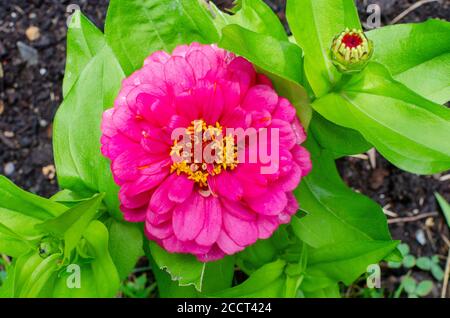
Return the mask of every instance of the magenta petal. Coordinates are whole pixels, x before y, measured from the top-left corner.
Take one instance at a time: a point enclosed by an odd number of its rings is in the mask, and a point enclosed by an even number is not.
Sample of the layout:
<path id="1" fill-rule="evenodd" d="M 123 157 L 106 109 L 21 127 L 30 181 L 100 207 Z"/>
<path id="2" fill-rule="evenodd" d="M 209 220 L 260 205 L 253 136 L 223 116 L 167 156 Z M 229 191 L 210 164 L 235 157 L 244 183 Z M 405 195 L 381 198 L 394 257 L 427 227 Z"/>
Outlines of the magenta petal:
<path id="1" fill-rule="evenodd" d="M 281 190 L 277 189 L 271 189 L 262 196 L 260 197 L 250 198 L 246 198 L 247 202 L 252 209 L 257 212 L 264 215 L 276 215 L 283 211 L 287 204 L 287 198 L 285 192 Z"/>
<path id="2" fill-rule="evenodd" d="M 237 178 L 233 174 L 226 171 L 224 171 L 218 175 L 214 177 L 217 189 L 220 195 L 231 200 L 237 201 L 241 199 L 243 195 L 243 188 L 241 184 Z"/>
<path id="3" fill-rule="evenodd" d="M 165 79 L 168 85 L 169 85 L 173 88 L 175 93 L 179 93 L 183 91 L 187 90 L 191 87 L 194 86 L 195 80 L 194 72 L 191 66 L 184 58 L 177 56 L 172 56 L 166 63 L 164 66 Z"/>
<path id="4" fill-rule="evenodd" d="M 278 227 L 279 226 L 278 217 L 276 216 L 268 216 L 260 215 L 258 218 L 257 224 L 259 236 L 260 239 L 265 239 L 269 238 Z"/>
<path id="5" fill-rule="evenodd" d="M 302 175 L 302 171 L 298 165 L 294 163 L 293 162 L 291 170 L 286 174 L 280 177 L 280 178 L 277 183 L 283 191 L 288 192 L 293 191 L 296 189 L 300 182 Z"/>
<path id="6" fill-rule="evenodd" d="M 227 254 L 230 255 L 240 251 L 244 249 L 244 247 L 237 244 L 236 244 L 224 230 L 222 230 L 218 238 L 217 243 L 220 248 Z"/>
<path id="7" fill-rule="evenodd" d="M 279 119 L 290 122 L 295 118 L 296 112 L 295 108 L 294 108 L 286 98 L 280 98 L 278 104 L 278 105 L 273 114 L 273 118 Z"/>
<path id="8" fill-rule="evenodd" d="M 239 218 L 230 213 L 224 212 L 223 215 L 223 220 L 225 229 L 228 234 L 232 239 L 236 243 L 241 246 L 246 246 L 255 243 L 258 238 L 258 230 L 256 224 L 253 222 L 249 222 L 245 220 Z"/>
<path id="9" fill-rule="evenodd" d="M 124 219 L 129 222 L 144 222 L 146 217 L 147 210 L 147 206 L 145 206 L 135 209 L 129 209 L 123 206 L 120 206 L 121 211 L 124 213 Z"/>
<path id="10" fill-rule="evenodd" d="M 275 109 L 278 103 L 278 96 L 272 88 L 268 86 L 264 85 L 256 85 L 248 91 L 242 106 L 245 110 L 252 111 L 259 111 L 265 109 L 271 112 Z"/>
<path id="11" fill-rule="evenodd" d="M 164 239 L 170 237 L 173 233 L 173 231 L 171 223 L 169 222 L 164 223 L 159 225 L 155 225 L 148 222 L 146 222 L 145 227 L 146 227 L 146 231 L 152 235 L 153 236 L 159 239 Z"/>
<path id="12" fill-rule="evenodd" d="M 156 189 L 151 198 L 149 207 L 152 212 L 161 214 L 166 213 L 170 210 L 175 206 L 175 202 L 171 201 L 168 196 L 169 190 L 173 187 L 173 183 L 176 179 L 176 175 L 172 174 L 172 175 L 165 179 L 163 183 Z"/>
<path id="13" fill-rule="evenodd" d="M 184 241 L 191 240 L 195 239 L 203 227 L 205 218 L 205 207 L 204 198 L 197 193 L 193 193 L 187 200 L 182 203 L 177 205 L 174 209 L 173 214 L 173 227 L 176 237 L 180 240 Z"/>
<path id="14" fill-rule="evenodd" d="M 300 167 L 302 171 L 302 176 L 306 176 L 311 171 L 312 167 L 312 163 L 310 158 L 310 154 L 304 147 L 296 145 L 292 150 L 294 160 L 295 160 Z"/>
<path id="15" fill-rule="evenodd" d="M 194 71 L 195 76 L 197 80 L 203 79 L 211 68 L 211 64 L 207 56 L 200 50 L 195 50 L 187 54 L 186 59 L 193 69 Z"/>
<path id="16" fill-rule="evenodd" d="M 200 254 L 196 255 L 198 260 L 202 262 L 209 262 L 218 260 L 224 257 L 225 255 L 225 253 L 216 245 L 214 245 L 208 252 L 204 254 Z"/>
<path id="17" fill-rule="evenodd" d="M 222 205 L 225 210 L 236 217 L 246 221 L 255 221 L 257 217 L 257 214 L 248 207 L 239 202 L 222 199 Z"/>
<path id="18" fill-rule="evenodd" d="M 194 181 L 188 179 L 185 175 L 181 175 L 177 177 L 177 178 L 173 183 L 173 185 L 169 190 L 168 196 L 170 200 L 177 203 L 181 203 L 185 201 L 191 194 L 194 186 Z"/>
<path id="19" fill-rule="evenodd" d="M 215 243 L 220 233 L 222 225 L 222 209 L 220 203 L 218 199 L 211 196 L 204 199 L 205 209 L 205 221 L 202 229 L 198 235 L 195 240 L 198 244 L 207 246 Z"/>

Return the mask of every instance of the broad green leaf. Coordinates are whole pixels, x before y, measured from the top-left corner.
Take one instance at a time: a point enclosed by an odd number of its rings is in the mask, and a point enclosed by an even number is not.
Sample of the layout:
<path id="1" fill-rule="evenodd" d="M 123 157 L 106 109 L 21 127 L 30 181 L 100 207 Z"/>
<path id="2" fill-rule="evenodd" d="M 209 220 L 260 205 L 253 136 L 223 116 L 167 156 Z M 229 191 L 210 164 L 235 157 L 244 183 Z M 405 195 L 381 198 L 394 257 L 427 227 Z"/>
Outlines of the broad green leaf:
<path id="1" fill-rule="evenodd" d="M 277 261 L 264 265 L 253 273 L 246 281 L 236 286 L 211 295 L 212 297 L 223 298 L 233 298 L 237 297 L 248 298 L 254 298 L 263 297 L 267 298 L 274 297 L 282 297 L 285 292 L 285 276 L 284 271 L 286 264 L 286 262 L 282 260 L 277 260 Z"/>
<path id="2" fill-rule="evenodd" d="M 115 53 L 126 74 L 130 74 L 135 70 L 142 67 L 144 59 L 152 53 L 159 50 L 163 50 L 169 53 L 177 46 L 181 44 L 188 44 L 192 42 L 209 43 L 217 43 L 219 36 L 217 30 L 206 8 L 197 0 L 131 0 L 127 1 L 117 0 L 110 0 L 105 27 L 105 33 L 107 41 Z"/>
<path id="3" fill-rule="evenodd" d="M 305 291 L 304 293 L 305 297 L 310 298 L 341 298 L 339 286 L 338 284 L 334 284 L 324 288 L 311 291 Z"/>
<path id="4" fill-rule="evenodd" d="M 367 35 L 374 43 L 375 50 L 374 51 L 373 60 L 385 65 L 394 77 L 397 80 L 404 84 L 417 93 L 437 103 L 444 103 L 450 100 L 450 72 L 448 71 L 450 67 L 450 22 L 441 20 L 429 20 L 425 22 L 416 24 L 404 24 L 394 25 L 376 29 L 368 32 Z"/>
<path id="5" fill-rule="evenodd" d="M 267 263 L 275 261 L 279 255 L 285 252 L 291 242 L 285 226 L 281 226 L 269 239 L 259 240 L 254 244 L 249 246 L 243 251 L 237 254 L 237 263 L 241 269 L 248 274 L 250 274 Z"/>
<path id="6" fill-rule="evenodd" d="M 447 140 L 450 133 L 450 109 L 427 100 L 412 91 L 402 84 L 392 79 L 387 69 L 379 63 L 370 63 L 363 72 L 353 77 L 338 91 L 329 94 L 315 101 L 312 105 L 314 109 L 327 119 L 339 125 L 358 130 L 366 140 L 375 146 L 380 153 L 395 165 L 410 172 L 422 174 L 430 174 L 444 171 L 450 168 L 450 145 Z"/>
<path id="7" fill-rule="evenodd" d="M 79 272 L 77 273 L 72 271 L 68 272 L 68 268 L 66 266 L 63 271 L 58 273 L 58 279 L 54 280 L 54 284 L 52 287 L 52 293 L 51 297 L 58 298 L 90 298 L 101 297 L 98 293 L 97 288 L 95 288 L 96 280 L 94 273 L 90 264 L 81 264 L 79 267 Z M 80 288 L 68 288 L 68 282 L 74 283 L 71 281 L 78 278 L 72 278 L 71 275 L 76 275 L 79 273 L 81 275 L 79 276 L 80 282 Z"/>
<path id="8" fill-rule="evenodd" d="M 89 255 L 92 255 L 93 259 L 90 265 L 92 269 L 94 280 L 91 284 L 90 288 L 97 290 L 97 297 L 111 297 L 115 296 L 119 289 L 120 285 L 120 279 L 112 259 L 109 253 L 108 244 L 108 230 L 100 221 L 93 221 L 87 228 L 83 235 L 87 242 Z"/>
<path id="9" fill-rule="evenodd" d="M 338 158 L 344 156 L 357 154 L 366 152 L 372 147 L 362 136 L 362 135 L 355 130 L 343 127 L 335 124 L 327 120 L 317 112 L 314 112 L 310 127 L 310 131 L 321 147 L 332 152 L 335 158 Z"/>
<path id="10" fill-rule="evenodd" d="M 72 15 L 67 34 L 67 55 L 64 80 L 63 81 L 63 96 L 66 97 L 84 69 L 89 63 L 93 57 L 99 53 L 103 49 L 105 42 L 102 32 L 77 9 Z"/>
<path id="11" fill-rule="evenodd" d="M 227 256 L 217 261 L 206 263 L 205 271 L 203 276 L 202 293 L 203 295 L 207 295 L 211 293 L 217 292 L 231 287 L 234 275 L 235 256 Z"/>
<path id="12" fill-rule="evenodd" d="M 0 253 L 5 254 L 12 257 L 17 257 L 25 253 L 34 247 L 28 240 L 30 239 L 26 238 L 15 232 L 2 223 L 0 223 Z"/>
<path id="13" fill-rule="evenodd" d="M 376 240 L 386 241 L 391 239 L 387 224 L 386 217 L 379 206 L 372 200 L 348 188 L 343 182 L 337 172 L 333 157 L 330 152 L 319 148 L 314 139 L 310 136 L 306 144 L 312 155 L 313 165 L 313 170 L 308 176 L 304 178 L 295 193 L 303 209 L 308 214 L 303 217 L 293 216 L 291 224 L 296 235 L 303 241 L 315 248 L 347 241 Z"/>
<path id="14" fill-rule="evenodd" d="M 100 194 L 101 195 L 96 195 L 91 199 L 83 202 L 68 210 L 56 218 L 49 220 L 37 225 L 36 227 L 41 230 L 52 234 L 60 239 L 64 239 L 64 254 L 65 258 L 69 258 L 71 253 L 79 243 L 80 239 L 88 226 L 97 214 L 99 207 L 104 195 Z"/>
<path id="15" fill-rule="evenodd" d="M 46 280 L 49 278 L 46 273 L 47 272 L 51 274 L 55 272 L 55 262 L 59 255 L 47 257 L 48 261 L 47 261 L 40 257 L 37 251 L 29 251 L 13 260 L 13 262 L 8 269 L 7 278 L 0 292 L 0 297 L 10 298 L 18 297 L 20 296 L 25 297 L 32 287 L 34 286 L 30 285 L 30 280 L 38 281 L 38 286 L 34 289 L 33 293 L 38 295 L 43 284 L 39 279 L 41 275 L 44 275 L 43 279 Z"/>
<path id="16" fill-rule="evenodd" d="M 149 257 L 152 268 L 152 271 L 154 275 L 157 282 L 158 292 L 160 298 L 194 298 L 199 297 L 199 293 L 193 285 L 185 286 L 179 286 L 177 281 L 172 280 L 172 276 L 164 270 L 160 269 L 158 265 L 154 262 L 151 257 Z"/>
<path id="17" fill-rule="evenodd" d="M 450 205 L 440 194 L 436 192 L 435 195 L 435 196 L 444 215 L 447 222 L 448 227 L 450 228 Z"/>
<path id="18" fill-rule="evenodd" d="M 177 254 L 169 253 L 153 242 L 149 242 L 144 248 L 149 259 L 158 284 L 159 296 L 164 298 L 183 297 L 198 297 L 207 295 L 230 287 L 234 274 L 234 256 L 227 256 L 220 260 L 212 262 L 204 263 L 199 262 L 194 256 L 186 254 Z"/>
<path id="19" fill-rule="evenodd" d="M 179 286 L 186 286 L 193 285 L 197 291 L 202 291 L 202 287 L 206 263 L 199 262 L 193 255 L 187 254 L 169 253 L 154 242 L 149 242 L 152 257 L 159 268 L 167 271 L 170 275 L 172 279 L 178 281 Z"/>
<path id="20" fill-rule="evenodd" d="M 109 252 L 108 243 L 108 231 L 104 224 L 98 221 L 92 221 L 83 233 L 83 239 L 87 252 L 91 256 L 88 260 L 81 258 L 76 259 L 70 266 L 77 270 L 73 271 L 67 266 L 60 271 L 51 288 L 51 292 L 52 297 L 65 298 L 96 298 L 113 297 L 118 293 L 120 286 L 120 279 Z M 69 282 L 73 283 L 73 274 L 80 284 L 79 288 L 68 285 Z"/>
<path id="21" fill-rule="evenodd" d="M 46 285 L 49 280 L 55 273 L 58 268 L 59 263 L 61 256 L 60 254 L 54 254 L 42 260 L 39 265 L 35 268 L 23 286 L 19 295 L 19 297 L 24 298 L 35 298 L 39 296 L 43 291 L 44 286 Z"/>
<path id="22" fill-rule="evenodd" d="M 59 184 L 62 188 L 69 189 L 87 198 L 95 193 L 106 192 L 105 202 L 110 212 L 117 218 L 121 219 L 117 194 L 118 188 L 113 180 L 110 169 L 110 162 L 100 153 L 100 125 L 103 111 L 112 106 L 124 75 L 110 48 L 105 44 L 82 70 L 77 80 L 59 108 L 54 121 L 53 145 Z M 68 38 L 69 43 L 72 38 Z"/>
<path id="23" fill-rule="evenodd" d="M 142 230 L 138 224 L 120 222 L 112 219 L 108 222 L 109 238 L 109 250 L 120 277 L 122 279 L 128 276 L 133 269 L 139 259 L 144 253 L 142 248 L 143 244 L 143 234 Z"/>
<path id="24" fill-rule="evenodd" d="M 288 38 L 285 30 L 278 17 L 267 4 L 260 0 L 238 0 L 235 7 L 232 11 L 232 14 L 228 14 L 221 11 L 211 2 L 208 5 L 214 18 L 214 21 L 220 30 L 227 25 L 232 24 L 236 24 L 257 33 L 271 36 L 280 40 L 286 41 Z"/>
<path id="25" fill-rule="evenodd" d="M 63 189 L 52 196 L 50 200 L 66 205 L 64 206 L 72 207 L 75 205 L 87 200 L 91 198 L 89 197 L 82 196 L 72 191 L 67 189 Z"/>
<path id="26" fill-rule="evenodd" d="M 330 60 L 330 49 L 333 38 L 347 27 L 361 29 L 357 11 L 353 0 L 287 0 L 287 6 L 286 13 L 290 28 L 297 42 L 303 50 L 305 62 L 304 60 L 305 75 L 309 82 L 316 96 L 320 97 L 329 92 L 336 83 L 340 80 L 341 76 Z"/>
<path id="27" fill-rule="evenodd" d="M 376 264 L 390 254 L 398 245 L 398 241 L 386 241 L 360 240 L 358 241 L 345 241 L 329 245 L 316 249 L 311 249 L 308 254 L 308 263 L 305 278 L 302 284 L 302 289 L 310 291 L 327 287 L 338 282 L 342 282 L 349 285 L 355 281 L 361 274 L 365 273 L 368 265 L 372 264 Z"/>
<path id="28" fill-rule="evenodd" d="M 68 209 L 64 206 L 20 189 L 4 176 L 0 176 L 0 197 L 2 198 L 0 202 L 0 209 L 5 210 L 39 220 L 45 220 L 56 216 Z M 0 223 L 2 220 L 3 211 L 0 215 Z"/>
<path id="29" fill-rule="evenodd" d="M 263 70 L 290 81 L 301 84 L 303 80 L 302 73 L 302 51 L 298 46 L 287 41 L 281 41 L 270 36 L 256 33 L 237 25 L 228 25 L 222 31 L 222 37 L 219 46 L 244 57 Z"/>
<path id="30" fill-rule="evenodd" d="M 5 177 L 0 176 L 0 195 L 2 198 L 0 202 L 0 252 L 13 257 L 17 257 L 30 249 L 30 243 L 26 240 L 33 240 L 42 236 L 42 232 L 36 229 L 35 225 L 47 219 L 51 218 L 64 212 L 67 208 L 57 203 L 22 190 L 16 186 Z"/>

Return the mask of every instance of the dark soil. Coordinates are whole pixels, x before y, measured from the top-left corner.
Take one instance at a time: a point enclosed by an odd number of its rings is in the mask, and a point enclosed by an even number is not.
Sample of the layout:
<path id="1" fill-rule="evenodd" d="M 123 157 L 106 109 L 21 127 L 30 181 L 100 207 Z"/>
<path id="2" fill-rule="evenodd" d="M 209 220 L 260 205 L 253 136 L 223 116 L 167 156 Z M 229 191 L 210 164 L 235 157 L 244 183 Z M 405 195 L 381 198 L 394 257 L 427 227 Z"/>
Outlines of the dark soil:
<path id="1" fill-rule="evenodd" d="M 61 85 L 64 73 L 65 53 L 66 20 L 68 16 L 67 7 L 73 3 L 79 5 L 83 12 L 98 26 L 103 27 L 108 0 L 95 1 L 79 0 L 62 1 L 54 0 L 11 0 L 1 2 L 0 9 L 0 173 L 6 175 L 17 184 L 25 189 L 43 196 L 49 196 L 58 191 L 54 171 L 51 141 L 52 137 L 52 120 L 58 106 L 61 102 Z M 427 176 L 418 176 L 402 172 L 377 154 L 375 167 L 371 167 L 368 160 L 356 158 L 345 158 L 338 161 L 338 167 L 345 181 L 353 188 L 371 197 L 389 210 L 402 217 L 440 211 L 432 194 L 437 191 L 450 201 L 450 181 L 441 181 L 443 175 Z M 441 213 L 434 217 L 413 222 L 395 223 L 390 226 L 393 237 L 408 243 L 412 249 L 412 253 L 418 256 L 438 254 L 443 258 L 440 265 L 444 266 L 448 248 L 442 237 L 449 237 L 449 232 Z M 387 24 L 417 1 L 397 0 L 362 0 L 357 2 L 362 20 L 365 21 L 367 14 L 365 9 L 369 3 L 380 3 L 382 24 Z M 424 4 L 403 18 L 400 22 L 412 22 L 423 21 L 431 17 L 450 19 L 450 0 Z M 21 42 L 37 50 L 38 60 L 37 65 L 29 65 L 19 53 L 18 42 Z M 284 7 L 285 0 L 265 0 L 285 23 Z M 398 283 L 399 277 L 405 271 L 385 271 L 387 287 L 391 289 Z M 32 25 L 39 29 L 40 36 L 32 41 L 26 36 L 26 31 Z M 426 240 L 420 244 L 416 238 L 422 230 Z M 427 278 L 427 274 L 419 272 L 413 274 L 419 279 Z M 432 295 L 438 297 L 441 285 L 437 284 Z M 231 0 L 216 0 L 225 8 Z"/>

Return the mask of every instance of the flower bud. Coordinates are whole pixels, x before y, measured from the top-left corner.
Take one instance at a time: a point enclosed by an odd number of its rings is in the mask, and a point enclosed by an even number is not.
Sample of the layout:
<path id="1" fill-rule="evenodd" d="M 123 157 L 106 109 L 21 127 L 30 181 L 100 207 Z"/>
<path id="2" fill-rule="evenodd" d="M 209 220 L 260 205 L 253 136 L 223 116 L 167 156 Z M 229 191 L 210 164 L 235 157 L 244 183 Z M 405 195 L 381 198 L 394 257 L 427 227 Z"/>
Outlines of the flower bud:
<path id="1" fill-rule="evenodd" d="M 336 36 L 332 43 L 331 52 L 331 60 L 341 73 L 352 73 L 361 71 L 366 66 L 372 55 L 373 51 L 373 45 L 372 41 L 368 40 L 364 33 L 360 30 L 353 29 L 351 30 L 347 29 Z"/>
<path id="2" fill-rule="evenodd" d="M 38 246 L 38 250 L 39 254 L 42 258 L 46 258 L 51 255 L 56 253 L 61 252 L 62 248 L 61 247 L 60 241 L 54 238 L 50 237 L 44 237 L 40 242 Z"/>

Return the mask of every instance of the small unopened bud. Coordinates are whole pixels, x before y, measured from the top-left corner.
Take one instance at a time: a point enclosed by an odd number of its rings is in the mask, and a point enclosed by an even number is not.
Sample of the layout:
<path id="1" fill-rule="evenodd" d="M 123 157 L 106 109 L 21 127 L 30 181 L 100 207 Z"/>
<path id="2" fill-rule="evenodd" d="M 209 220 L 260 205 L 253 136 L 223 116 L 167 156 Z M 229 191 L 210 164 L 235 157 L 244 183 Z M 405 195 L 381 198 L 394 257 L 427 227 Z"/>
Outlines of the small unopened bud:
<path id="1" fill-rule="evenodd" d="M 373 45 L 372 41 L 368 40 L 364 33 L 360 30 L 353 29 L 349 31 L 348 27 L 346 30 L 337 35 L 333 41 L 331 49 L 331 57 L 333 62 L 340 72 L 345 73 L 352 73 L 361 71 L 368 63 L 373 53 Z"/>
<path id="2" fill-rule="evenodd" d="M 60 241 L 54 238 L 50 237 L 44 237 L 39 244 L 38 249 L 39 254 L 42 258 L 46 258 L 51 255 L 56 253 L 61 252 L 61 246 Z"/>

